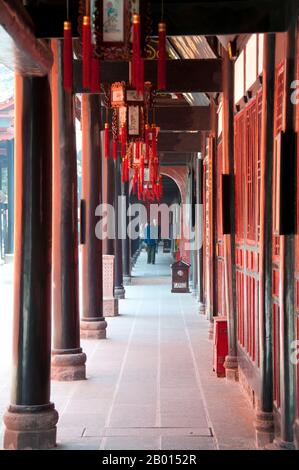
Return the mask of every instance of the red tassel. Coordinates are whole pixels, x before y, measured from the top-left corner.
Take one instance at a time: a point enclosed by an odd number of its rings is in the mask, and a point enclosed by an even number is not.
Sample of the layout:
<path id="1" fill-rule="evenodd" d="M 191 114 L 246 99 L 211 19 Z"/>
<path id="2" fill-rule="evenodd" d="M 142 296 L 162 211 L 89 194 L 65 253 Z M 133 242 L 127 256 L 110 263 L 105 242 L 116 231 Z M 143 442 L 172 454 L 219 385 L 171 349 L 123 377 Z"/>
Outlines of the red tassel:
<path id="1" fill-rule="evenodd" d="M 72 91 L 73 81 L 73 68 L 72 70 L 73 60 L 72 39 L 71 22 L 65 20 L 64 25 L 64 38 L 63 49 L 64 71 L 64 89 L 67 91 Z"/>
<path id="2" fill-rule="evenodd" d="M 143 95 L 144 93 L 144 59 L 142 58 L 140 58 L 139 63 L 139 77 L 137 90 L 139 94 Z"/>
<path id="3" fill-rule="evenodd" d="M 126 157 L 126 181 L 130 180 L 129 179 L 129 160 L 127 155 Z"/>
<path id="4" fill-rule="evenodd" d="M 117 139 L 113 139 L 112 142 L 112 152 L 113 160 L 117 160 Z"/>
<path id="5" fill-rule="evenodd" d="M 132 83 L 133 87 L 138 88 L 140 73 L 140 21 L 140 17 L 138 14 L 134 14 L 133 17 L 133 43 L 132 66 Z"/>
<path id="6" fill-rule="evenodd" d="M 145 126 L 145 163 L 148 164 L 149 160 L 149 144 L 149 126 L 147 123 Z"/>
<path id="7" fill-rule="evenodd" d="M 105 123 L 104 134 L 104 155 L 106 159 L 109 159 L 110 154 L 109 135 L 109 124 L 107 123 Z"/>
<path id="8" fill-rule="evenodd" d="M 122 181 L 123 183 L 126 182 L 126 157 L 122 158 Z"/>
<path id="9" fill-rule="evenodd" d="M 135 142 L 135 158 L 137 163 L 141 162 L 140 161 L 140 142 L 136 141 L 138 142 Z"/>
<path id="10" fill-rule="evenodd" d="M 159 42 L 158 65 L 158 69 L 157 86 L 159 90 L 163 90 L 166 89 L 166 25 L 164 22 L 160 22 L 158 27 L 159 33 Z"/>
<path id="11" fill-rule="evenodd" d="M 142 154 L 140 162 L 141 176 L 142 184 L 144 181 L 144 157 Z"/>
<path id="12" fill-rule="evenodd" d="M 83 34 L 82 32 L 83 39 L 83 88 L 89 89 L 91 85 L 91 37 L 90 20 L 90 16 L 83 16 Z"/>
<path id="13" fill-rule="evenodd" d="M 153 123 L 152 128 L 152 155 L 153 159 L 155 159 L 157 155 L 157 130 L 155 125 Z"/>
<path id="14" fill-rule="evenodd" d="M 92 49 L 91 68 L 91 92 L 93 93 L 97 93 L 101 91 L 100 86 L 100 61 L 96 56 L 95 58 L 94 53 Z"/>
<path id="15" fill-rule="evenodd" d="M 136 192 L 136 185 L 138 178 L 138 169 L 136 166 L 134 173 L 134 175 L 132 181 L 132 191 L 134 195 Z"/>
<path id="16" fill-rule="evenodd" d="M 125 124 L 123 124 L 121 130 L 121 156 L 124 157 L 126 156 L 126 129 Z"/>

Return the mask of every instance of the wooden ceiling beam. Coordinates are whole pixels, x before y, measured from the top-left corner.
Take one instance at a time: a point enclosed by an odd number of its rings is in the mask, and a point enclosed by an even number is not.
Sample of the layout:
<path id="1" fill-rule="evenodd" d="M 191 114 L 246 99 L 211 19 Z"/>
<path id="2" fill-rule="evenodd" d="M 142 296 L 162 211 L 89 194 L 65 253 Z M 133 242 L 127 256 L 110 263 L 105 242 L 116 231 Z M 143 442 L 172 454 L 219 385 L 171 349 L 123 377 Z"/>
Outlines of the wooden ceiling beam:
<path id="1" fill-rule="evenodd" d="M 201 146 L 200 147 L 201 140 L 199 132 L 191 133 L 182 132 L 174 133 L 166 133 L 160 132 L 158 138 L 158 151 L 165 153 L 169 152 L 174 153 L 181 153 L 179 154 L 187 153 L 191 153 L 200 152 Z"/>
<path id="2" fill-rule="evenodd" d="M 195 59 L 189 60 L 167 60 L 167 92 L 179 93 L 188 92 L 222 92 L 222 59 Z M 129 82 L 129 61 L 101 61 L 101 82 L 110 84 L 119 81 Z M 157 67 L 157 60 L 147 60 L 145 63 L 145 80 L 153 83 L 154 89 L 156 85 Z M 82 62 L 78 60 L 74 64 L 74 88 L 76 93 L 84 93 L 85 91 L 82 87 Z"/>
<path id="3" fill-rule="evenodd" d="M 46 42 L 35 37 L 33 24 L 30 17 L 20 1 L 16 0 L 0 0 L 0 62 L 9 68 L 18 72 L 19 74 L 27 76 L 43 76 L 49 73 L 53 62 L 53 58 L 51 50 Z"/>
<path id="4" fill-rule="evenodd" d="M 168 36 L 181 35 L 217 35 L 276 32 L 286 31 L 290 22 L 292 13 L 290 5 L 298 0 L 219 0 L 209 1 L 205 0 L 180 2 L 175 0 L 164 0 L 164 17 L 167 24 L 167 32 Z M 41 0 L 28 0 L 27 5 L 28 10 L 32 16 L 36 29 L 37 37 L 61 37 L 63 21 L 65 20 L 65 0 Z M 152 27 L 156 28 L 161 16 L 161 0 L 150 0 Z M 71 0 L 70 5 L 70 18 L 73 24 L 73 34 L 77 35 L 78 0 Z"/>

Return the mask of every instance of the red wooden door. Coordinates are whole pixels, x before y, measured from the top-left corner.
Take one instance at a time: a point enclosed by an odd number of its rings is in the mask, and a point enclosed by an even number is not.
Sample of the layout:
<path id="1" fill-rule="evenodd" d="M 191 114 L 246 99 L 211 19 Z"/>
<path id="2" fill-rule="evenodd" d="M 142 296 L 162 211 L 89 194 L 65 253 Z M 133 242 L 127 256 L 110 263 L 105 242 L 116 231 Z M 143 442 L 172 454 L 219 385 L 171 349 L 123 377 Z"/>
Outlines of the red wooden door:
<path id="1" fill-rule="evenodd" d="M 262 97 L 260 92 L 247 106 L 244 110 L 235 116 L 235 180 L 236 202 L 236 280 L 237 314 L 237 333 L 238 343 L 255 368 L 260 366 L 259 348 L 259 264 L 260 242 L 260 177 L 261 149 L 261 127 Z"/>
<path id="2" fill-rule="evenodd" d="M 223 148 L 222 141 L 219 141 L 217 149 L 217 250 L 216 254 L 217 258 L 217 315 L 222 316 L 226 316 L 225 288 L 225 282 L 224 259 L 224 243 L 222 231 L 222 187 L 221 178 L 223 171 Z"/>

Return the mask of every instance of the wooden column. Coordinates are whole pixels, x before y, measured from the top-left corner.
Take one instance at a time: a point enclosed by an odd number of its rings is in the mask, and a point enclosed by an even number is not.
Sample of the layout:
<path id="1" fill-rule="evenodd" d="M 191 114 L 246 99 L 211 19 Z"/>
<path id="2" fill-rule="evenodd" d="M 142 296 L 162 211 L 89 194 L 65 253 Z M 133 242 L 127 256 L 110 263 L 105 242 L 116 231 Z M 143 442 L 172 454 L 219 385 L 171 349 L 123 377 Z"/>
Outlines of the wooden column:
<path id="1" fill-rule="evenodd" d="M 14 140 L 7 140 L 7 153 L 8 175 L 8 227 L 7 244 L 5 254 L 13 254 L 14 250 L 13 240 L 14 226 Z"/>
<path id="2" fill-rule="evenodd" d="M 122 240 L 119 233 L 121 228 L 120 226 L 122 222 L 121 217 L 122 206 L 121 195 L 121 162 L 119 156 L 115 163 L 115 224 L 115 243 L 114 247 L 115 261 L 115 274 L 114 279 L 115 283 L 114 288 L 114 295 L 116 299 L 125 299 L 125 290 L 123 284 L 123 271 L 122 248 Z"/>
<path id="3" fill-rule="evenodd" d="M 230 207 L 230 220 L 231 234 L 224 235 L 224 259 L 225 281 L 225 296 L 228 326 L 228 355 L 225 360 L 226 375 L 227 379 L 237 380 L 238 376 L 237 349 L 236 324 L 236 294 L 235 263 L 235 202 L 234 167 L 234 115 L 233 111 L 234 101 L 234 63 L 230 60 L 226 51 L 223 51 L 223 66 L 223 167 L 224 173 L 231 175 L 231 183 L 230 192 L 231 196 Z"/>
<path id="4" fill-rule="evenodd" d="M 127 230 L 129 219 L 127 215 L 127 213 L 129 205 L 129 184 L 130 183 L 126 182 L 122 185 L 122 194 L 125 198 L 126 210 L 126 216 L 124 221 L 123 222 L 126 226 L 126 236 L 122 241 L 123 268 L 123 281 L 124 285 L 126 285 L 130 283 L 131 279 L 130 256 L 130 241 L 128 235 Z"/>
<path id="5" fill-rule="evenodd" d="M 263 57 L 263 86 L 262 109 L 261 189 L 260 204 L 261 229 L 260 233 L 259 302 L 260 336 L 259 341 L 261 364 L 261 396 L 259 406 L 256 415 L 256 444 L 258 448 L 263 448 L 267 443 L 272 442 L 274 434 L 273 411 L 273 385 L 272 350 L 272 280 L 272 223 L 273 165 L 273 144 L 274 122 L 274 100 L 275 78 L 275 34 L 268 34 L 264 36 Z"/>
<path id="6" fill-rule="evenodd" d="M 293 350 L 292 343 L 296 339 L 295 330 L 295 287 L 294 282 L 295 262 L 295 251 L 294 234 L 289 234 L 281 237 L 280 265 L 281 269 L 281 294 L 280 311 L 281 315 L 280 334 L 280 372 L 281 420 L 280 439 L 275 439 L 275 443 L 279 448 L 288 449 L 294 449 L 293 441 L 294 437 L 293 426 L 295 418 L 295 366 L 290 359 Z M 296 36 L 296 27 L 297 19 L 294 10 L 293 20 L 287 33 L 286 68 L 286 132 L 293 132 L 295 128 L 294 117 L 295 105 L 290 101 L 291 88 L 291 84 L 295 78 Z M 292 173 L 294 180 L 289 182 L 291 188 L 295 181 L 295 164 Z M 286 152 L 283 158 L 291 158 Z M 291 215 L 295 218 L 295 213 Z"/>
<path id="7" fill-rule="evenodd" d="M 71 92 L 65 92 L 63 84 L 63 44 L 61 40 L 52 40 L 52 47 L 54 62 L 52 73 L 53 142 L 53 300 L 54 332 L 52 356 L 52 379 L 59 380 L 80 380 L 85 379 L 85 368 L 86 356 L 80 345 L 78 249 L 78 217 L 77 188 L 77 166 L 76 141 L 73 102 L 73 96 Z"/>
<path id="8" fill-rule="evenodd" d="M 102 161 L 102 169 L 103 199 L 103 203 L 114 207 L 115 191 L 115 163 L 111 157 L 109 159 L 103 158 Z M 104 239 L 103 240 L 103 254 L 114 255 L 114 239 L 109 237 Z M 104 132 L 101 130 L 102 151 L 103 153 L 104 145 Z M 114 224 L 114 220 L 108 221 Z M 111 141 L 110 146 L 111 148 Z"/>
<path id="9" fill-rule="evenodd" d="M 204 223 L 203 216 L 203 160 L 205 156 L 206 146 L 206 142 L 205 133 L 202 133 L 201 140 L 201 158 L 196 160 L 196 200 L 198 205 L 197 218 L 197 230 L 201 230 L 200 236 L 201 242 L 201 246 L 199 247 L 198 260 L 198 292 L 199 312 L 204 314 L 205 310 L 203 288 L 203 274 L 204 276 L 203 267 L 203 236 L 204 232 L 203 227 Z"/>
<path id="10" fill-rule="evenodd" d="M 38 78 L 16 76 L 15 105 L 16 158 L 15 165 L 15 246 L 14 291 L 13 364 L 11 403 L 4 417 L 5 428 L 4 437 L 4 449 L 37 449 L 54 447 L 56 443 L 56 426 L 58 414 L 50 400 L 51 317 L 51 200 L 52 192 L 51 169 L 52 152 L 51 141 L 51 97 L 48 77 Z"/>
<path id="11" fill-rule="evenodd" d="M 103 306 L 102 241 L 96 236 L 95 229 L 98 220 L 95 215 L 96 208 L 101 202 L 101 164 L 102 157 L 100 135 L 100 95 L 82 94 L 82 134 L 83 138 L 82 155 L 82 202 L 83 212 L 81 220 L 82 238 L 82 303 L 81 338 L 95 338 L 99 339 L 106 338 L 106 330 L 107 324 L 103 315 Z"/>

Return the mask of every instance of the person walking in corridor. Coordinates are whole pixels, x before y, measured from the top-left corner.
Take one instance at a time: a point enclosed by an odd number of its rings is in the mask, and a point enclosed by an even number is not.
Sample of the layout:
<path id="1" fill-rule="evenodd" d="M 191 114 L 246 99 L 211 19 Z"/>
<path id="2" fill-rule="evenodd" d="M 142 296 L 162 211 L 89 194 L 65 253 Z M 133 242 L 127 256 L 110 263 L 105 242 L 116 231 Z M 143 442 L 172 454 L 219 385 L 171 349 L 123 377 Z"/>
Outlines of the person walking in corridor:
<path id="1" fill-rule="evenodd" d="M 147 249 L 147 263 L 150 264 L 155 264 L 156 247 L 157 241 L 156 230 L 156 226 L 148 223 L 145 227 L 145 241 Z"/>

